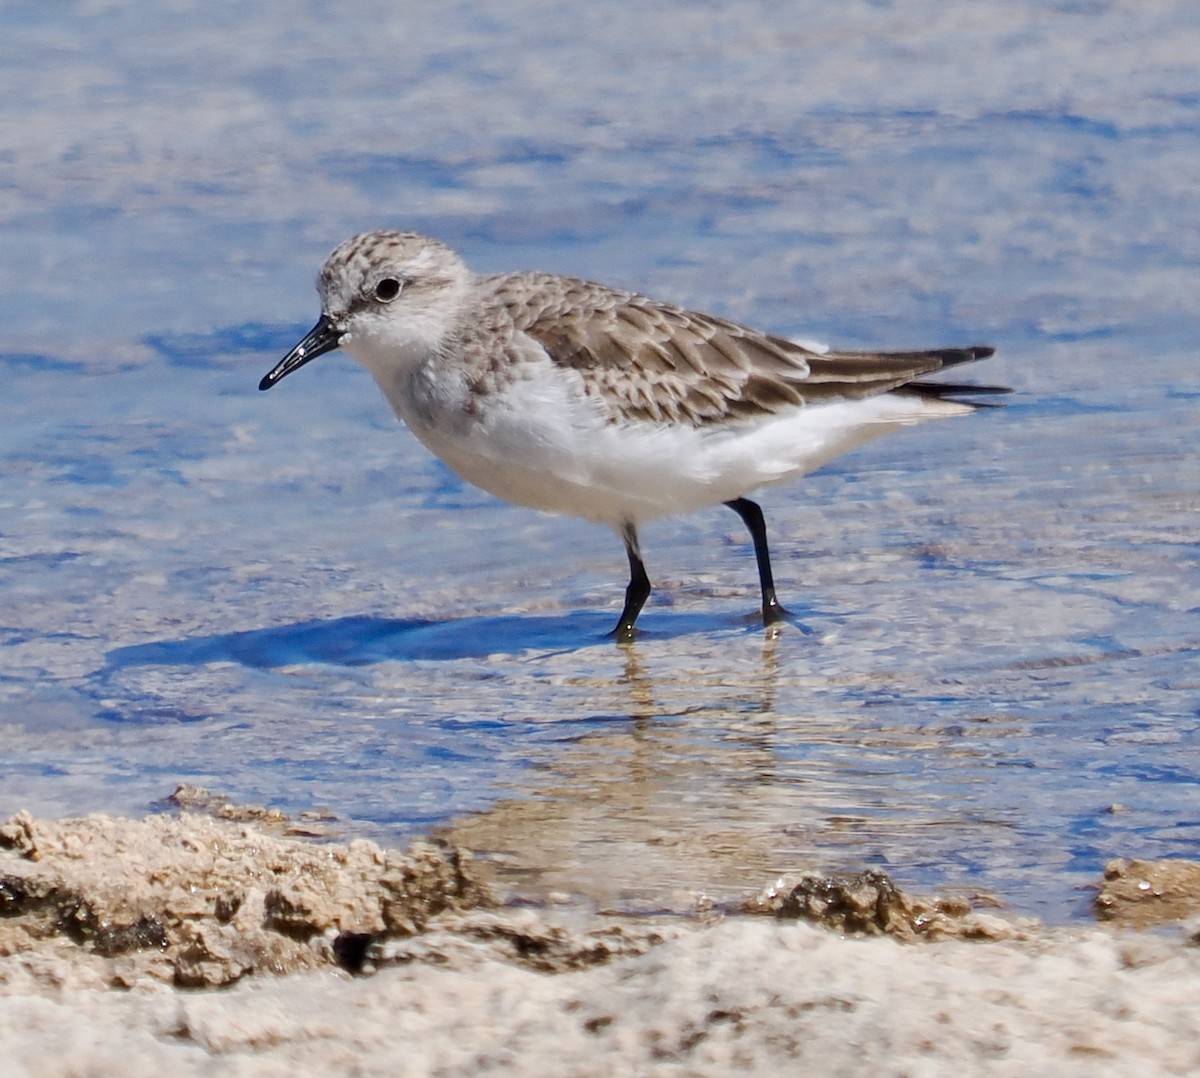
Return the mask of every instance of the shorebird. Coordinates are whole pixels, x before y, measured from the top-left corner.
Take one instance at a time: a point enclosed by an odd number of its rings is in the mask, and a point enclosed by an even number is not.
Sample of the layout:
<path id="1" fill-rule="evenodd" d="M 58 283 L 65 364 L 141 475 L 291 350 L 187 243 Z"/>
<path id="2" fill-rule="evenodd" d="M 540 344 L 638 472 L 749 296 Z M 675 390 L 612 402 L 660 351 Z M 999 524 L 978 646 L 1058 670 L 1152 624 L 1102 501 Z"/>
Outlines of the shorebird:
<path id="1" fill-rule="evenodd" d="M 508 502 L 610 525 L 623 539 L 631 576 L 614 636 L 628 641 L 651 588 L 638 541 L 638 525 L 655 517 L 723 503 L 739 515 L 753 538 L 765 625 L 787 616 L 775 593 L 763 513 L 748 493 L 806 473 L 888 431 L 928 419 L 966 414 L 979 406 L 956 398 L 1004 389 L 915 381 L 923 375 L 985 358 L 995 351 L 986 346 L 891 352 L 829 351 L 602 284 L 533 271 L 476 276 L 456 253 L 434 239 L 408 232 L 372 231 L 352 237 L 333 250 L 316 280 L 323 311 L 316 325 L 259 383 L 263 391 L 319 356 L 341 347 L 370 372 L 393 410 L 423 444 L 463 479 Z"/>

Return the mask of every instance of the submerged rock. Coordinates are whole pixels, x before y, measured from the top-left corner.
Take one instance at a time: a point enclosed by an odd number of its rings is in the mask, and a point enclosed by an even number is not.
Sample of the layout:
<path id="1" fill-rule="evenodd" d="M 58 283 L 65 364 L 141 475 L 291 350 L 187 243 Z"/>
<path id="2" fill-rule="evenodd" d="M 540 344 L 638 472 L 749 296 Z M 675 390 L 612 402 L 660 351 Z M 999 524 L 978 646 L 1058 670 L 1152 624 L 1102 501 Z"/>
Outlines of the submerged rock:
<path id="1" fill-rule="evenodd" d="M 1105 864 L 1104 881 L 1094 901 L 1094 909 L 1098 919 L 1126 927 L 1144 928 L 1177 922 L 1200 914 L 1200 863 L 1178 859 L 1151 861 L 1115 859 Z"/>
<path id="2" fill-rule="evenodd" d="M 903 940 L 956 938 L 986 940 L 1009 939 L 1021 936 L 1021 927 L 1011 922 L 974 911 L 968 899 L 957 897 L 916 897 L 901 891 L 885 873 L 869 870 L 853 875 L 829 875 L 809 873 L 783 878 L 739 907 L 740 912 L 770 914 L 781 919 L 801 919 L 848 935 L 889 935 Z"/>

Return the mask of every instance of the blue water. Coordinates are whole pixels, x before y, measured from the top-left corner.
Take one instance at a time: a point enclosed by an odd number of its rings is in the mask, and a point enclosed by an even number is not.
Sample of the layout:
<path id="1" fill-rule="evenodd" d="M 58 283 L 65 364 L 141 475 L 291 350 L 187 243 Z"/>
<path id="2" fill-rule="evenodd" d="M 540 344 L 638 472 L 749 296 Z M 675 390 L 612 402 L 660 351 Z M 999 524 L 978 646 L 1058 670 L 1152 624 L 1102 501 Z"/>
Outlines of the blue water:
<path id="1" fill-rule="evenodd" d="M 881 866 L 909 887 L 982 891 L 1055 920 L 1085 915 L 1088 892 L 1109 856 L 1200 857 L 1200 467 L 1197 463 L 1200 111 L 1194 73 L 1200 14 L 1192 5 L 976 3 L 549 5 L 267 3 L 231 10 L 115 2 L 0 7 L 0 811 L 147 813 L 181 781 L 294 812 L 322 808 L 335 832 L 398 842 L 432 830 L 475 846 L 520 888 L 631 908 L 680 905 L 693 893 L 744 894 L 788 869 Z M 603 279 L 785 332 L 851 346 L 998 345 L 978 377 L 1015 386 L 1009 406 L 877 442 L 796 485 L 764 493 L 780 594 L 798 618 L 774 640 L 748 622 L 757 588 L 743 527 L 722 508 L 645 528 L 643 547 L 657 590 L 632 648 L 604 639 L 620 605 L 626 568 L 618 540 L 599 529 L 504 506 L 461 484 L 398 426 L 367 376 L 342 356 L 325 357 L 265 396 L 256 383 L 318 315 L 311 280 L 330 247 L 370 226 L 416 227 L 453 244 L 477 269 L 541 268 Z"/>

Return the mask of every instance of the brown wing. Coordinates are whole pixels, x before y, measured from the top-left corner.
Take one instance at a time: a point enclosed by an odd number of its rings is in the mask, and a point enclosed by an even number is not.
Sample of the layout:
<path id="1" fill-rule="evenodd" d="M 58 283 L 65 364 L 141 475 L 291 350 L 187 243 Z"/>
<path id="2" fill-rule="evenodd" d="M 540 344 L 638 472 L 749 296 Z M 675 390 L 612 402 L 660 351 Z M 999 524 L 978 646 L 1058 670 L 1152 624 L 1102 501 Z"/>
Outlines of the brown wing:
<path id="1" fill-rule="evenodd" d="M 686 423 L 699 427 L 747 420 L 806 404 L 858 399 L 895 389 L 928 372 L 991 355 L 991 349 L 980 347 L 904 353 L 818 353 L 780 337 L 761 333 L 726 320 L 570 278 L 522 274 L 498 280 L 497 296 L 511 313 L 516 328 L 539 341 L 556 364 L 579 372 L 588 393 L 600 397 L 619 420 Z"/>

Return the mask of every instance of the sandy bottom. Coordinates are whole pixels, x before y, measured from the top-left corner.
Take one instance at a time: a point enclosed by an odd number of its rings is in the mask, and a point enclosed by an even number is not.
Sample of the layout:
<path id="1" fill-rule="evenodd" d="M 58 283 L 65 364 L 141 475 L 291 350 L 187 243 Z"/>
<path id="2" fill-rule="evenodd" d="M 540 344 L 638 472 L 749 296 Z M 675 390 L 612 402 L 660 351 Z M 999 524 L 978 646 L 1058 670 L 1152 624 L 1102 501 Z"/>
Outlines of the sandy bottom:
<path id="1" fill-rule="evenodd" d="M 404 855 L 365 841 L 324 845 L 293 834 L 289 822 L 204 811 L 127 820 L 102 817 L 46 822 L 21 813 L 0 826 L 0 1046 L 5 1075 L 280 1074 L 663 1074 L 796 1073 L 798 1066 L 830 1074 L 1185 1074 L 1200 1071 L 1200 936 L 1194 926 L 1200 867 L 1186 862 L 1110 864 L 1096 906 L 1109 925 L 1056 931 L 978 911 L 962 900 L 921 899 L 901 894 L 880 874 L 837 880 L 809 875 L 784 881 L 732 908 L 656 920 L 607 920 L 571 910 L 505 907 L 463 851 L 421 843 Z"/>

